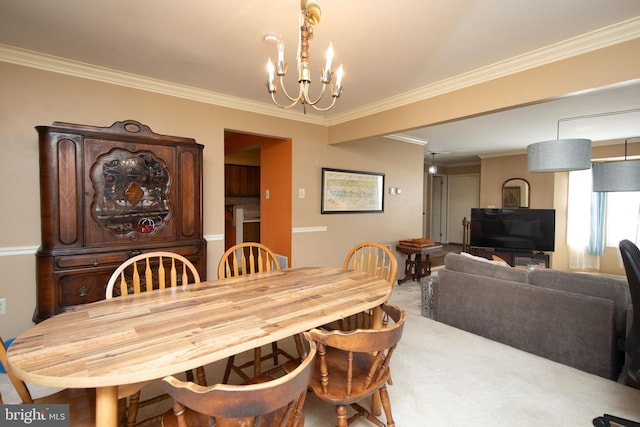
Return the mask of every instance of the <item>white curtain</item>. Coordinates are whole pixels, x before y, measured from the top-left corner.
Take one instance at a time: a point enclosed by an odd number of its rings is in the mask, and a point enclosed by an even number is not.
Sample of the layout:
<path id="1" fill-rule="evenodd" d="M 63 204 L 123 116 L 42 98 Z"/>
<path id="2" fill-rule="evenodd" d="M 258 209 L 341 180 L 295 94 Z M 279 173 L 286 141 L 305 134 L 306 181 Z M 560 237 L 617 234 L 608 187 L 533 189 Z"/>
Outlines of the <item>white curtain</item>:
<path id="1" fill-rule="evenodd" d="M 588 254 L 591 221 L 592 179 L 591 170 L 584 170 L 582 171 L 573 171 L 569 173 L 568 209 L 567 228 L 567 243 L 569 247 L 569 267 L 572 269 L 599 269 L 599 256 Z"/>
<path id="2" fill-rule="evenodd" d="M 590 214 L 592 207 L 592 175 L 590 170 L 583 171 L 573 171 L 569 173 L 569 190 L 567 236 L 567 243 L 569 247 L 569 266 L 573 269 L 599 269 L 599 257 L 588 253 L 591 226 L 594 225 Z M 621 240 L 627 239 L 638 245 L 640 241 L 640 192 L 607 192 L 605 201 L 606 207 L 604 224 L 600 223 L 596 226 L 605 228 L 605 246 L 617 248 Z"/>

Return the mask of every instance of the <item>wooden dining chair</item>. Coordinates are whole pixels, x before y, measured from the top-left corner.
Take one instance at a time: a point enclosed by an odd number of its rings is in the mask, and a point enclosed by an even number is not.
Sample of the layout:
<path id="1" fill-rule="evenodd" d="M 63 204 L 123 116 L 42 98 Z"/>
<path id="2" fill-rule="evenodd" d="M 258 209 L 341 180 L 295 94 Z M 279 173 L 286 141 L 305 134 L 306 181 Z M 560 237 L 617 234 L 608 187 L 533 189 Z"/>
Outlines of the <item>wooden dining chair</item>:
<path id="1" fill-rule="evenodd" d="M 393 419 L 390 402 L 386 386 L 390 373 L 389 365 L 395 349 L 402 335 L 405 321 L 405 315 L 403 310 L 395 306 L 383 304 L 383 327 L 379 329 L 359 329 L 347 332 L 335 330 L 331 331 L 315 329 L 308 332 L 308 336 L 317 343 L 318 353 L 315 370 L 309 385 L 318 398 L 334 405 L 336 409 L 338 427 L 345 427 L 360 416 L 376 425 L 394 427 L 395 423 Z M 380 398 L 387 422 L 384 424 L 361 404 L 364 399 L 373 395 L 376 391 L 380 391 Z M 348 405 L 357 412 L 348 418 L 346 413 Z"/>
<path id="2" fill-rule="evenodd" d="M 274 253 L 265 245 L 255 242 L 244 242 L 230 247 L 223 255 L 219 262 L 218 269 L 218 279 L 233 277 L 280 269 L 280 264 Z M 269 375 L 281 370 L 283 365 L 279 361 L 279 356 L 283 356 L 287 360 L 295 360 L 294 356 L 282 349 L 277 342 L 272 342 L 270 353 L 263 355 L 260 346 L 254 349 L 252 359 L 244 363 L 236 364 L 236 356 L 232 355 L 228 358 L 222 382 L 228 383 L 231 372 L 235 372 L 245 383 L 250 382 L 262 375 Z M 302 352 L 300 335 L 294 336 L 298 357 Z M 265 371 L 262 370 L 262 361 L 273 359 L 273 367 Z M 253 374 L 248 374 L 244 371 L 253 367 Z"/>
<path id="3" fill-rule="evenodd" d="M 343 265 L 344 269 L 354 270 L 368 273 L 388 281 L 392 290 L 396 280 L 397 270 L 397 261 L 394 255 L 388 247 L 376 242 L 364 242 L 358 244 L 351 249 L 345 258 Z M 337 322 L 337 328 L 343 330 L 351 330 L 359 328 L 372 328 L 372 312 L 369 310 L 344 318 Z"/>
<path id="4" fill-rule="evenodd" d="M 183 286 L 200 282 L 200 276 L 194 265 L 184 256 L 171 252 L 156 251 L 141 254 L 131 258 L 123 263 L 115 270 L 107 284 L 106 295 L 107 299 L 119 296 L 144 292 L 172 287 Z M 151 423 L 160 419 L 161 414 L 139 421 L 137 419 L 139 409 L 169 398 L 167 394 L 157 395 L 140 401 L 141 393 L 139 389 L 129 397 L 126 425 L 129 427 Z M 196 379 L 200 385 L 206 385 L 206 380 L 204 368 L 200 367 L 195 370 L 195 374 L 191 371 L 186 372 L 187 379 L 192 381 Z"/>
<path id="5" fill-rule="evenodd" d="M 303 409 L 309 382 L 315 366 L 316 352 L 316 343 L 307 338 L 306 342 L 308 349 L 295 369 L 281 377 L 264 382 L 242 385 L 217 384 L 210 387 L 205 387 L 192 383 L 180 381 L 171 375 L 163 379 L 163 387 L 174 399 L 174 409 L 166 413 L 162 419 L 162 427 L 207 427 L 211 425 L 230 427 L 258 426 L 263 427 L 300 427 L 304 425 L 304 416 Z M 210 422 L 210 417 L 214 418 L 214 423 Z"/>
<path id="6" fill-rule="evenodd" d="M 218 277 L 219 279 L 267 271 L 280 270 L 280 264 L 277 258 L 271 249 L 264 245 L 256 242 L 244 242 L 230 247 L 223 255 L 218 265 Z"/>
<path id="7" fill-rule="evenodd" d="M 96 422 L 96 394 L 95 389 L 63 389 L 52 394 L 42 397 L 34 399 L 26 384 L 21 380 L 12 374 L 7 362 L 7 347 L 0 336 L 0 362 L 23 404 L 69 404 L 69 422 L 71 426 L 95 426 Z M 125 410 L 125 399 L 119 396 L 118 412 L 123 419 Z M 3 403 L 1 399 L 0 397 L 0 403 Z"/>

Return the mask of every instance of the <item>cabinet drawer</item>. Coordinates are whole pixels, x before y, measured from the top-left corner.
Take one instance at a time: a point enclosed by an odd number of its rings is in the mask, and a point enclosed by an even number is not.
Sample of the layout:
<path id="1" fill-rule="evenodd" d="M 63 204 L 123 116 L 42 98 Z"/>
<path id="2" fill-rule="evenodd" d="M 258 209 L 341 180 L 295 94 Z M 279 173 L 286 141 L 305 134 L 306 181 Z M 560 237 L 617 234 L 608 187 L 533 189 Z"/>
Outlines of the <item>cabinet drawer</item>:
<path id="1" fill-rule="evenodd" d="M 172 247 L 168 249 L 167 249 L 169 252 L 173 252 L 179 254 L 188 258 L 191 258 L 192 256 L 200 254 L 201 248 L 197 246 L 181 246 L 179 247 Z M 165 250 L 165 249 L 157 249 L 160 250 Z M 146 252 L 150 252 L 148 251 L 143 251 Z"/>
<path id="2" fill-rule="evenodd" d="M 95 267 L 109 265 L 113 265 L 117 266 L 131 257 L 131 252 L 98 253 L 85 255 L 61 256 L 56 258 L 56 268 L 63 269 L 83 267 Z"/>
<path id="3" fill-rule="evenodd" d="M 106 285 L 114 270 L 86 272 L 89 274 L 76 273 L 74 274 L 65 274 L 59 277 L 59 294 L 58 298 L 60 309 L 64 310 L 74 305 L 90 303 L 100 300 L 105 299 Z"/>

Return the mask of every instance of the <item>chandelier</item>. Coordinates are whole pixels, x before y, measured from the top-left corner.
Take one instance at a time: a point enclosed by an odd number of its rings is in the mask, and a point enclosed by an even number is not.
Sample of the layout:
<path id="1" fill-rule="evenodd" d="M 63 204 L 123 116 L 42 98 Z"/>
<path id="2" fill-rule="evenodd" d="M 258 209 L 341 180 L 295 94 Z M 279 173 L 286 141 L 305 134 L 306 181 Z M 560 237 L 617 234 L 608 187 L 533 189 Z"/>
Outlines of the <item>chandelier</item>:
<path id="1" fill-rule="evenodd" d="M 342 86 L 343 66 L 339 67 L 335 74 L 336 80 L 333 84 L 334 73 L 331 69 L 334 51 L 331 43 L 327 50 L 325 67 L 321 71 L 320 80 L 322 84 L 320 93 L 316 99 L 312 99 L 309 93 L 311 82 L 311 72 L 309 68 L 309 43 L 313 36 L 313 26 L 320 22 L 321 11 L 317 0 L 301 0 L 301 8 L 299 32 L 299 42 L 297 54 L 297 65 L 299 89 L 297 96 L 290 96 L 284 85 L 284 79 L 287 69 L 287 64 L 284 60 L 284 43 L 278 36 L 277 41 L 277 60 L 276 64 L 269 58 L 267 65 L 268 76 L 267 87 L 273 101 L 278 107 L 287 109 L 295 106 L 298 102 L 302 104 L 304 113 L 306 114 L 306 106 L 309 105 L 317 111 L 326 111 L 332 108 L 343 90 Z M 321 108 L 317 105 L 325 94 L 328 86 L 332 99 L 330 105 Z M 280 86 L 284 95 L 292 103 L 282 105 L 276 99 L 276 94 Z"/>

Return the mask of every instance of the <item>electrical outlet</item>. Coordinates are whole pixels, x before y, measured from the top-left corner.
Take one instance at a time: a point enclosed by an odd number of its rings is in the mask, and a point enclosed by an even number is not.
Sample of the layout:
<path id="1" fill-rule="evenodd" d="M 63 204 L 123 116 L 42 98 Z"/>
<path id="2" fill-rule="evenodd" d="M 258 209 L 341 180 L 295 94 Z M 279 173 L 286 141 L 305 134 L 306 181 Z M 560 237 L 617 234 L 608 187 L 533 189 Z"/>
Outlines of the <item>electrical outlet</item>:
<path id="1" fill-rule="evenodd" d="M 2 315 L 6 314 L 6 298 L 0 298 L 0 315 Z"/>

